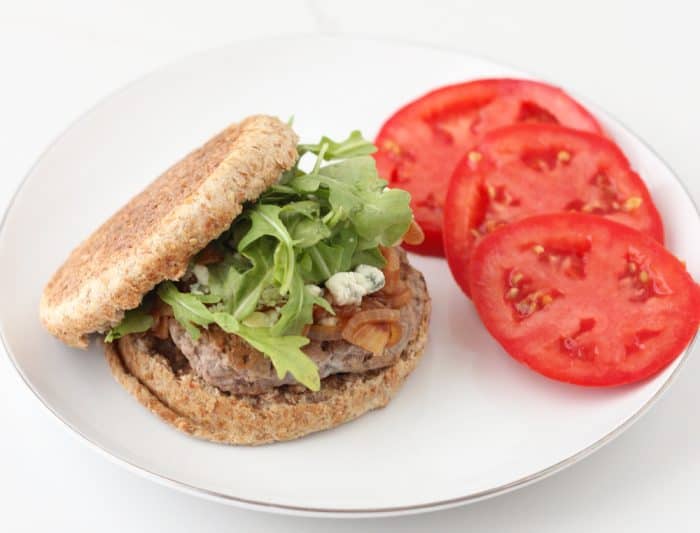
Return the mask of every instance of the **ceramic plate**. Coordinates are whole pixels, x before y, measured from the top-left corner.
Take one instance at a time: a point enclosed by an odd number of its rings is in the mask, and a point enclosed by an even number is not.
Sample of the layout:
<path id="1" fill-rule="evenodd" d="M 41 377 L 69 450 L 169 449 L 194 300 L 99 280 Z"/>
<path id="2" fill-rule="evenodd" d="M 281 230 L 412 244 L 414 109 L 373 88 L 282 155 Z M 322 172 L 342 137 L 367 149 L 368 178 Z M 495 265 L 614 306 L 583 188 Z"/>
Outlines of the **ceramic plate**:
<path id="1" fill-rule="evenodd" d="M 425 273 L 434 302 L 429 344 L 423 361 L 389 406 L 341 427 L 296 441 L 254 448 L 230 447 L 203 442 L 180 434 L 154 417 L 115 383 L 98 348 L 84 351 L 69 349 L 43 331 L 36 316 L 40 293 L 47 279 L 75 245 L 169 165 L 229 123 L 256 112 L 295 118 L 295 127 L 304 140 L 314 141 L 322 134 L 341 137 L 357 127 L 372 139 L 381 124 L 397 107 L 436 86 L 484 76 L 529 76 L 513 69 L 469 55 L 411 45 L 357 39 L 316 36 L 247 41 L 192 57 L 158 71 L 120 90 L 77 121 L 44 154 L 26 178 L 6 214 L 0 240 L 1 327 L 7 351 L 28 386 L 67 427 L 120 464 L 164 484 L 225 503 L 264 510 L 303 514 L 350 516 L 408 513 L 459 505 L 525 485 L 575 462 L 615 437 L 660 396 L 683 361 L 682 357 L 656 377 L 638 385 L 609 389 L 585 389 L 550 381 L 526 369 L 507 356 L 481 325 L 470 302 L 460 293 L 443 260 L 413 256 L 414 264 Z M 646 181 L 664 219 L 669 249 L 685 260 L 696 279 L 700 276 L 699 218 L 694 205 L 670 169 L 643 142 L 595 106 L 589 105 Z"/>

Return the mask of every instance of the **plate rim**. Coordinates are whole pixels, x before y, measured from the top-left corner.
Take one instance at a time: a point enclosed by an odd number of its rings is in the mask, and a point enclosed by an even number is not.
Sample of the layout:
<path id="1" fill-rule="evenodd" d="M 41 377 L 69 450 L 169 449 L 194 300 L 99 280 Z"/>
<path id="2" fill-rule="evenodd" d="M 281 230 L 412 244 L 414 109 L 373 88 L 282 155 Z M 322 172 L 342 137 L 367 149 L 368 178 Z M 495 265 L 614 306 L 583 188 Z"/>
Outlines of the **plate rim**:
<path id="1" fill-rule="evenodd" d="M 140 476 L 181 492 L 213 501 L 246 509 L 300 516 L 335 518 L 358 518 L 395 516 L 422 513 L 447 509 L 473 503 L 510 492 L 542 480 L 575 464 L 611 442 L 644 416 L 671 386 L 691 355 L 697 349 L 698 331 L 693 337 L 678 361 L 677 366 L 657 391 L 634 413 L 609 432 L 585 448 L 548 467 L 499 486 L 452 498 L 412 505 L 369 508 L 342 508 L 299 506 L 247 499 L 196 486 L 152 471 L 110 451 L 86 435 L 77 427 L 69 422 L 49 404 L 28 379 L 8 345 L 5 336 L 5 325 L 0 322 L 0 344 L 17 374 L 41 405 L 77 439 L 112 462 Z M 0 220 L 0 240 L 7 232 L 7 221 L 23 188 L 38 166 L 67 133 L 103 104 L 135 85 L 179 63 L 233 47 L 240 44 L 274 40 L 308 40 L 328 38 L 348 42 L 361 40 L 384 44 L 390 44 L 451 53 L 513 69 L 525 76 L 551 83 L 547 77 L 480 53 L 476 53 L 457 47 L 416 40 L 396 38 L 364 33 L 321 32 L 280 33 L 233 40 L 225 44 L 188 54 L 167 62 L 107 93 L 75 118 L 44 148 L 19 182 L 8 202 Z M 568 91 L 579 99 L 585 101 L 614 122 L 628 135 L 647 149 L 670 173 L 694 208 L 696 216 L 700 220 L 700 208 L 677 172 L 650 144 L 614 115 L 588 98 L 579 98 L 577 91 Z"/>

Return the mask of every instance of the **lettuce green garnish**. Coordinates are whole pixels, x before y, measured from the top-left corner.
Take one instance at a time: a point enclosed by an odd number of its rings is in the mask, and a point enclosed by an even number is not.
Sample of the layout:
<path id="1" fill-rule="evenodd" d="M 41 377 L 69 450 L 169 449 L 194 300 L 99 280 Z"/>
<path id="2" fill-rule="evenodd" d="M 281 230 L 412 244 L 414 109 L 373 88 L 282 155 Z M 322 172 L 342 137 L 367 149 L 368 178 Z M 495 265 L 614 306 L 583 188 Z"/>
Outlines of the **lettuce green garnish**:
<path id="1" fill-rule="evenodd" d="M 246 205 L 244 211 L 214 244 L 223 256 L 222 261 L 207 266 L 208 278 L 186 292 L 170 281 L 163 282 L 154 290 L 161 299 L 172 307 L 174 316 L 194 339 L 199 338 L 202 329 L 214 323 L 227 332 L 239 336 L 270 358 L 280 379 L 289 373 L 300 383 L 314 391 L 320 388 L 318 369 L 310 358 L 300 349 L 310 342 L 302 333 L 307 325 L 313 323 L 313 307 L 317 304 L 332 313 L 332 306 L 310 286 L 322 284 L 337 272 L 349 271 L 359 264 L 368 264 L 381 268 L 385 263 L 378 246 L 394 246 L 408 229 L 412 218 L 407 191 L 386 188 L 386 182 L 379 178 L 372 155 L 376 148 L 355 130 L 341 143 L 324 136 L 317 144 L 298 145 L 299 158 L 294 168 L 282 174 L 280 182 L 264 192 L 256 202 Z M 154 321 L 143 307 L 126 313 L 124 320 L 107 334 L 106 341 L 110 342 L 126 334 L 147 331 Z M 311 170 L 305 171 L 300 168 L 309 157 L 315 157 Z M 270 323 L 268 316 L 274 316 L 274 323 L 258 327 L 250 326 Z M 276 313 L 269 315 L 260 314 L 273 307 Z"/>
<path id="2" fill-rule="evenodd" d="M 111 342 L 128 334 L 145 332 L 152 327 L 154 323 L 153 317 L 140 307 L 126 312 L 121 322 L 107 333 L 104 341 Z"/>

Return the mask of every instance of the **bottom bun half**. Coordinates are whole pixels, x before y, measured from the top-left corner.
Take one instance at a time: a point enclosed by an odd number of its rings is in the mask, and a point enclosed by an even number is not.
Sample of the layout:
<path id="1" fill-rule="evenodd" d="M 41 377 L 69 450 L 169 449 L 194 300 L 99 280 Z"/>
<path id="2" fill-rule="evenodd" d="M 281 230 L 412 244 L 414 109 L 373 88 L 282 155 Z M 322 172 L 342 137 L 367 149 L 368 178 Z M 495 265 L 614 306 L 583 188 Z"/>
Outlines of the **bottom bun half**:
<path id="1" fill-rule="evenodd" d="M 190 370 L 183 373 L 174 371 L 166 356 L 158 352 L 154 345 L 140 341 L 141 336 L 129 335 L 112 344 L 105 344 L 105 354 L 111 370 L 117 381 L 142 404 L 167 423 L 192 436 L 221 443 L 244 445 L 255 445 L 298 438 L 311 433 L 332 428 L 356 418 L 369 411 L 385 406 L 417 365 L 425 346 L 431 305 L 423 277 L 414 271 L 420 279 L 419 290 L 414 296 L 419 302 L 421 317 L 419 325 L 397 362 L 385 368 L 354 374 L 336 374 L 322 380 L 320 391 L 314 392 L 296 387 L 281 387 L 271 392 L 255 396 L 230 394 L 208 384 Z"/>

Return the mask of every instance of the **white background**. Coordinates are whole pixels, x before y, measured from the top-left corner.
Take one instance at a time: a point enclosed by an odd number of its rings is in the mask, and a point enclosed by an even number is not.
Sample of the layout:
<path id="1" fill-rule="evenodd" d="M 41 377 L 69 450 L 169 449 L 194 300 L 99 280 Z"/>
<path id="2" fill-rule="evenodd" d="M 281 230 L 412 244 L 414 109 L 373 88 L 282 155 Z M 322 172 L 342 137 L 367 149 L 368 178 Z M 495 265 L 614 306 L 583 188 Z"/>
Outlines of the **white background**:
<path id="1" fill-rule="evenodd" d="M 113 90 L 160 65 L 192 53 L 240 39 L 284 33 L 335 32 L 361 33 L 431 43 L 474 52 L 533 72 L 584 95 L 605 108 L 640 135 L 676 170 L 698 203 L 700 199 L 700 88 L 698 10 L 694 2 L 622 2 L 604 1 L 568 2 L 559 1 L 387 2 L 356 0 L 340 2 L 126 1 L 0 1 L 0 204 L 3 208 L 34 160 L 71 121 Z M 239 510 L 196 499 L 149 482 L 119 468 L 75 440 L 47 413 L 21 382 L 3 355 L 0 363 L 0 531 L 267 531 L 424 531 L 651 532 L 700 530 L 700 429 L 698 389 L 700 360 L 697 355 L 688 361 L 675 384 L 647 416 L 605 449 L 556 476 L 511 494 L 463 508 L 417 516 L 356 522 L 284 517 Z M 392 68 L 413 68 L 408 63 Z"/>

